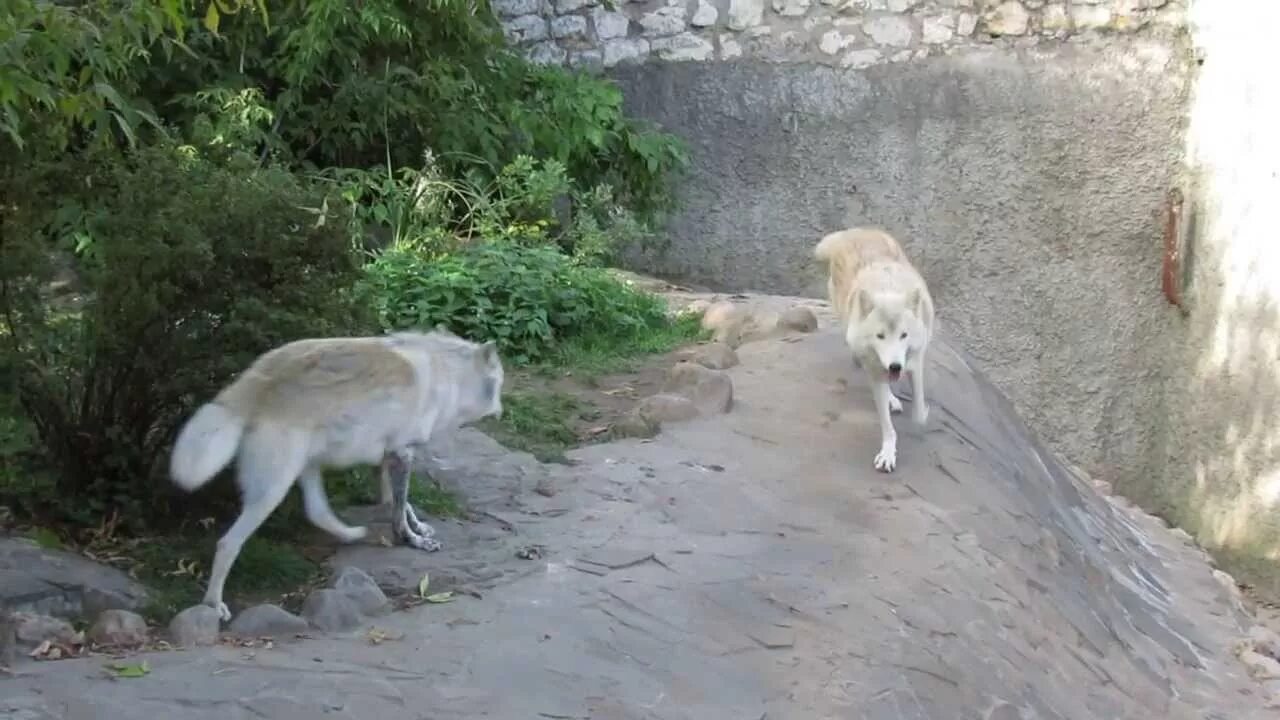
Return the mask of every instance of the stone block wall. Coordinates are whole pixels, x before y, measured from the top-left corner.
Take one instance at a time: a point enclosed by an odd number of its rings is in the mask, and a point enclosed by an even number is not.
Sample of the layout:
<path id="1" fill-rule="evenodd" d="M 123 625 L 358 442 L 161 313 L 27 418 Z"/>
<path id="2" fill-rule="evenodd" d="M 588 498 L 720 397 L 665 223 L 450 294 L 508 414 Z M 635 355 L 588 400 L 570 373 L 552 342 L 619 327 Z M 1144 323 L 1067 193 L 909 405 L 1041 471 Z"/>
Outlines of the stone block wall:
<path id="1" fill-rule="evenodd" d="M 885 63 L 901 63 L 993 43 L 1027 46 L 1042 42 L 1099 40 L 1109 34 L 1134 32 L 1150 27 L 1177 28 L 1184 22 L 1185 6 L 1180 0 L 615 0 L 614 4 L 593 0 L 494 0 L 493 5 L 509 40 L 538 62 L 605 68 L 648 61 L 694 61 L 754 59 L 783 63 L 807 63 L 846 68 L 862 68 Z"/>

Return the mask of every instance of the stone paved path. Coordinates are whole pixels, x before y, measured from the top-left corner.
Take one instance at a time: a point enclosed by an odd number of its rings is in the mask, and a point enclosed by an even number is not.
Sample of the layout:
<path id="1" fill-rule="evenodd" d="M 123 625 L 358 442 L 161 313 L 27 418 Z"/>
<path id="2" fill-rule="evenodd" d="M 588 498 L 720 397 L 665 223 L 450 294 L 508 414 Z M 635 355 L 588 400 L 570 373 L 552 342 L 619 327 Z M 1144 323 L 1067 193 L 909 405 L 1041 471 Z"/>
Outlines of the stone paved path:
<path id="1" fill-rule="evenodd" d="M 1097 494 L 1036 446 L 1005 401 L 945 343 L 936 343 L 930 363 L 932 416 L 925 432 L 899 417 L 899 470 L 887 476 L 870 469 L 878 438 L 869 394 L 854 375 L 824 310 L 822 331 L 743 345 L 734 369 L 735 405 L 730 414 L 668 426 L 657 439 L 593 446 L 574 453 L 575 466 L 542 466 L 467 430 L 457 437 L 444 478 L 465 493 L 484 521 L 439 525 L 447 549 L 435 555 L 371 545 L 346 549 L 335 562 L 363 566 L 387 586 L 411 587 L 428 570 L 435 585 L 479 594 L 377 618 L 372 625 L 394 638 L 374 646 L 363 630 L 249 650 L 230 647 L 152 654 L 147 678 L 111 681 L 102 674 L 103 659 L 21 664 L 17 678 L 0 679 L 0 719 L 48 719 L 421 718 L 747 720 L 795 718 L 866 718 L 870 720 L 1231 719 L 1276 717 L 1231 651 L 1252 623 L 1229 588 L 1214 578 L 1202 552 L 1154 520 Z M 542 556 L 520 560 L 516 552 L 530 547 Z"/>

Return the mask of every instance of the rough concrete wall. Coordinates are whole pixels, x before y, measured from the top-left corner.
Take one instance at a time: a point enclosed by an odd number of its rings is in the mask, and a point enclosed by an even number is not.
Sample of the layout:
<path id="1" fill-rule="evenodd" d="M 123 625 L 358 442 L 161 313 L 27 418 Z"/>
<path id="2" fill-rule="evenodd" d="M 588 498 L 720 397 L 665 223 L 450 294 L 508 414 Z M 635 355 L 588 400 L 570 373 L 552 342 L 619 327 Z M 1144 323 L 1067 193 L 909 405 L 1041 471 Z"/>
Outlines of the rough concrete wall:
<path id="1" fill-rule="evenodd" d="M 1161 217 L 1166 194 L 1179 181 L 1190 67 L 1181 33 L 1187 8 L 1178 0 L 645 0 L 604 7 L 596 0 L 494 0 L 512 40 L 540 61 L 605 67 L 623 86 L 630 109 L 687 139 L 695 165 L 684 187 L 685 209 L 670 223 L 670 251 L 638 260 L 640 268 L 724 289 L 821 295 L 824 285 L 810 249 L 822 234 L 853 224 L 880 224 L 900 236 L 932 285 L 945 326 L 984 366 L 1048 443 L 1094 474 L 1124 486 L 1156 463 L 1164 437 L 1150 418 L 1164 410 L 1165 364 L 1180 320 L 1160 295 Z"/>
<path id="2" fill-rule="evenodd" d="M 1160 362 L 1175 314 L 1160 296 L 1160 214 L 1179 167 L 1184 68 L 1169 47 L 1138 39 L 1105 47 L 1062 46 L 1020 51 L 993 49 L 853 72 L 809 65 L 683 63 L 616 71 L 631 108 L 690 140 L 696 166 L 687 184 L 686 210 L 670 224 L 672 249 L 649 268 L 719 288 L 822 295 L 822 270 L 812 259 L 812 247 L 823 233 L 854 224 L 880 224 L 899 236 L 931 285 L 943 324 L 977 357 L 1038 431 L 1058 449 L 1099 477 L 1115 480 L 1138 471 L 1154 440 L 1149 419 L 1159 406 L 1162 381 Z"/>
<path id="3" fill-rule="evenodd" d="M 1237 574 L 1275 597 L 1280 595 L 1280 393 L 1280 174 L 1280 84 L 1276 81 L 1273 29 L 1280 20 L 1280 4 L 1272 0 L 1197 0 L 1192 6 L 1192 38 L 1202 63 L 1191 97 L 1187 145 L 1188 175 L 1187 318 L 1179 323 L 1180 344 L 1170 358 L 1164 411 L 1156 414 L 1165 435 L 1147 470 L 1133 480 L 1131 494 L 1193 531 Z"/>

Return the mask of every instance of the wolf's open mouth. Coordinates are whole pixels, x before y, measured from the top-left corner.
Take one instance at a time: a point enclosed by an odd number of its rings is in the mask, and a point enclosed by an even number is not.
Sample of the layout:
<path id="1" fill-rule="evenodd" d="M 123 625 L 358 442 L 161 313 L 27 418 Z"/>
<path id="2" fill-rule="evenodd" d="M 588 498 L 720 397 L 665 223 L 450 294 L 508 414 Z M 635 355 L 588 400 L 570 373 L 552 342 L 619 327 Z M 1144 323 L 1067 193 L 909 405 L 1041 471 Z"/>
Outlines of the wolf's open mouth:
<path id="1" fill-rule="evenodd" d="M 887 371 L 886 374 L 890 382 L 896 382 L 900 379 L 901 375 L 901 371 Z"/>

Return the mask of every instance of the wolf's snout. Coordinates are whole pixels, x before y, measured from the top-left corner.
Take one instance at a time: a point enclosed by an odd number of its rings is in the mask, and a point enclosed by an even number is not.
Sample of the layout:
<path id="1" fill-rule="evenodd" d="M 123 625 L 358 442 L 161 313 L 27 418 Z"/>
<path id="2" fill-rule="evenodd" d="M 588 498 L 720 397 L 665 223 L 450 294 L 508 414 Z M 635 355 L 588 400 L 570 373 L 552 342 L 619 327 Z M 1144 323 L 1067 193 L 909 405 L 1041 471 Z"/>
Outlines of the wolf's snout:
<path id="1" fill-rule="evenodd" d="M 902 363 L 894 362 L 889 364 L 887 368 L 890 373 L 900 373 L 903 368 L 901 364 Z"/>

